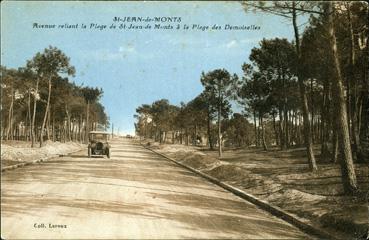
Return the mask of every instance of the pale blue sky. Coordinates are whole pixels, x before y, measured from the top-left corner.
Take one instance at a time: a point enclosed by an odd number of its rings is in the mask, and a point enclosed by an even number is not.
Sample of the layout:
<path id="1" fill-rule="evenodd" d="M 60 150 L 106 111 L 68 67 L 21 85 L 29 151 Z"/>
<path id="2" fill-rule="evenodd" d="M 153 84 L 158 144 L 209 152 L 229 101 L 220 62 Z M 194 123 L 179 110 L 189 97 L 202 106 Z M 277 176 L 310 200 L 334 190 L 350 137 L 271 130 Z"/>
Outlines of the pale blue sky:
<path id="1" fill-rule="evenodd" d="M 246 13 L 238 2 L 82 2 L 62 1 L 16 2 L 9 1 L 1 3 L 1 64 L 13 68 L 21 67 L 38 52 L 51 45 L 59 48 L 71 58 L 71 64 L 76 67 L 76 76 L 70 80 L 79 84 L 102 87 L 104 91 L 103 103 L 112 123 L 123 133 L 133 133 L 135 108 L 144 103 L 150 103 L 158 99 L 165 98 L 174 104 L 189 101 L 201 92 L 200 74 L 217 68 L 225 68 L 232 73 L 241 74 L 241 66 L 248 58 L 250 51 L 263 38 L 285 37 L 292 40 L 293 32 L 289 21 L 280 17 L 262 14 Z M 181 17 L 183 24 L 222 25 L 226 24 L 235 25 L 258 25 L 262 28 L 257 31 L 224 31 L 144 30 L 127 31 L 121 30 L 84 30 L 32 29 L 32 23 L 49 24 L 66 24 L 97 23 L 110 25 L 114 16 L 142 16 L 146 17 L 173 16 Z"/>

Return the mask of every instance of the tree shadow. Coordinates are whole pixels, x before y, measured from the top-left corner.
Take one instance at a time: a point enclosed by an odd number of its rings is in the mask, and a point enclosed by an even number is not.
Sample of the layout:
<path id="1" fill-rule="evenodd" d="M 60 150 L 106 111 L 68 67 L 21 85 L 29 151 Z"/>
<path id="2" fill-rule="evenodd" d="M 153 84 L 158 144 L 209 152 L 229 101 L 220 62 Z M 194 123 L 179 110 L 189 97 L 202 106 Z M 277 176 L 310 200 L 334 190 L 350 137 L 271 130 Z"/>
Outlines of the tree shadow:
<path id="1" fill-rule="evenodd" d="M 270 238 L 280 238 L 284 239 L 291 238 L 307 238 L 307 236 L 294 227 L 275 217 L 266 213 L 262 210 L 257 208 L 253 205 L 242 200 L 235 200 L 209 196 L 177 194 L 178 193 L 159 194 L 155 193 L 155 198 L 161 198 L 171 205 L 170 212 L 169 210 L 162 213 L 162 217 L 176 221 L 184 224 L 185 228 L 192 231 L 203 231 L 214 232 L 217 237 L 230 238 L 230 236 L 237 238 L 250 238 L 254 239 L 259 238 L 263 239 Z M 181 211 L 181 208 L 185 208 L 187 211 Z"/>
<path id="2" fill-rule="evenodd" d="M 85 211 L 98 214 L 109 213 L 140 219 L 164 219 L 171 222 L 185 231 L 179 234 L 178 238 L 198 238 L 197 233 L 207 233 L 207 238 L 277 238 L 306 238 L 307 236 L 288 224 L 259 209 L 253 205 L 208 182 L 191 172 L 175 164 L 148 151 L 138 151 L 134 150 L 129 153 L 128 151 L 119 152 L 111 159 L 103 159 L 94 158 L 88 159 L 84 156 L 75 155 L 64 157 L 62 161 L 45 162 L 41 165 L 33 165 L 29 167 L 12 171 L 4 175 L 2 181 L 2 217 L 11 217 L 17 215 L 24 217 L 29 216 L 41 216 L 41 213 L 47 209 L 53 209 L 52 215 L 74 218 L 79 211 Z M 99 193 L 92 190 L 97 189 L 109 189 L 109 193 L 131 191 L 140 193 L 142 198 L 131 198 L 128 203 L 125 199 L 108 201 L 101 196 L 104 192 Z M 28 188 L 28 192 L 24 190 L 18 191 L 18 185 L 33 186 L 40 184 L 50 186 L 53 192 L 42 193 L 43 189 Z M 79 186 L 83 186 L 90 191 L 87 198 L 77 197 Z M 66 192 L 59 192 L 54 189 L 68 190 Z"/>
<path id="3" fill-rule="evenodd" d="M 69 217 L 74 217 L 67 208 L 72 208 L 76 211 L 80 210 L 95 211 L 108 212 L 127 215 L 135 215 L 147 218 L 156 218 L 161 216 L 144 213 L 143 209 L 150 206 L 146 205 L 109 201 L 104 201 L 93 199 L 72 198 L 69 196 L 55 195 L 36 195 L 33 193 L 18 193 L 14 194 L 8 193 L 4 193 L 2 196 L 2 207 L 4 211 L 2 211 L 2 217 L 9 217 L 17 213 L 23 215 L 41 216 L 38 213 L 50 208 L 57 207 L 57 209 L 64 208 L 64 210 L 58 210 L 58 215 Z M 17 201 L 17 205 L 13 203 Z"/>

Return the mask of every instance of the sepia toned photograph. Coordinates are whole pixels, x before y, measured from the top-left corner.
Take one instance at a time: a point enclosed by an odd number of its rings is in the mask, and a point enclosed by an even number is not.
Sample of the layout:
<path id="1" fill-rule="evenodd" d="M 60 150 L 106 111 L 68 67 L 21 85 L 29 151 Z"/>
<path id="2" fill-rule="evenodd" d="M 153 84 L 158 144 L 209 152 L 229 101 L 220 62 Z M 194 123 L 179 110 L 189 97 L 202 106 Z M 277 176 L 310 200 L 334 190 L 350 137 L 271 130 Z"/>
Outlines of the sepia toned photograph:
<path id="1" fill-rule="evenodd" d="M 1 2 L 1 127 L 1 239 L 287 239 L 338 239 L 369 240 L 369 98 L 368 3 L 363 1 L 49 1 L 24 1 L 6 0 Z"/>

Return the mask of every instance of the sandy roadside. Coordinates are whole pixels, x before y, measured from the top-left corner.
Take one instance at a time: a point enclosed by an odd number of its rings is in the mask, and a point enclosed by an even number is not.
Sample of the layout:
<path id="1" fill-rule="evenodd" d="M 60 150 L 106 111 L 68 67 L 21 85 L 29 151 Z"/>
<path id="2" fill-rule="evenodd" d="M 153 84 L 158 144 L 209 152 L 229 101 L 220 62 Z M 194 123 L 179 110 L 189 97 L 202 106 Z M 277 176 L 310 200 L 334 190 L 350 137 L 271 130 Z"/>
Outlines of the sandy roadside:
<path id="1" fill-rule="evenodd" d="M 364 196 L 358 196 L 352 197 L 343 195 L 340 174 L 339 165 L 327 164 L 320 164 L 320 170 L 315 173 L 306 172 L 307 167 L 303 157 L 287 152 L 280 152 L 266 153 L 247 150 L 226 151 L 220 160 L 216 157 L 216 153 L 191 146 L 177 145 L 161 145 L 154 143 L 150 143 L 150 147 L 186 165 L 201 171 L 226 183 L 230 184 L 295 215 L 308 221 L 313 222 L 324 228 L 339 231 L 353 237 L 361 237 L 368 228 L 368 207 Z M 358 180 L 362 189 L 368 188 L 369 182 L 369 166 L 357 164 L 356 168 Z"/>
<path id="2" fill-rule="evenodd" d="M 11 142 L 10 140 L 6 142 L 1 142 L 1 168 L 14 165 L 21 163 L 26 163 L 31 162 L 42 159 L 46 159 L 74 152 L 82 149 L 86 146 L 83 144 L 72 142 L 68 142 L 64 143 L 48 141 L 44 144 L 46 145 L 41 148 L 37 147 L 31 148 L 30 143 L 18 141 Z"/>

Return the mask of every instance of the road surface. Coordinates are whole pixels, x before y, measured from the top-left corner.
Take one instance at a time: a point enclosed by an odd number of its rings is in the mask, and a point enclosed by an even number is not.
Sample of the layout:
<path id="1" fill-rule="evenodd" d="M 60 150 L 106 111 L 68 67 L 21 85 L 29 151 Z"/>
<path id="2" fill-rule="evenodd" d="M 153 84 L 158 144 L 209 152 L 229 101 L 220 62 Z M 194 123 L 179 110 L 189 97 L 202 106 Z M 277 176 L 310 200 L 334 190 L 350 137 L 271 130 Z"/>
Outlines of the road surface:
<path id="1" fill-rule="evenodd" d="M 106 238 L 133 239 L 148 239 L 217 238 L 253 238 L 283 238 L 308 238 L 308 236 L 289 224 L 263 211 L 217 186 L 161 157 L 127 139 L 114 139 L 112 143 L 112 158 L 87 158 L 87 149 L 71 156 L 56 158 L 44 164 L 28 166 L 3 173 L 1 187 L 1 237 L 7 239 L 59 239 L 63 238 L 84 239 L 102 239 Z"/>

